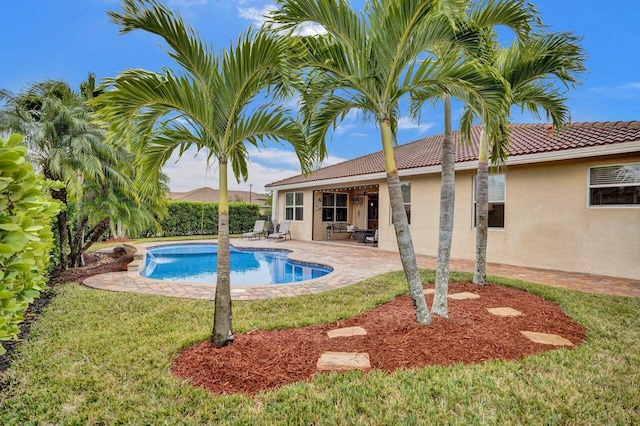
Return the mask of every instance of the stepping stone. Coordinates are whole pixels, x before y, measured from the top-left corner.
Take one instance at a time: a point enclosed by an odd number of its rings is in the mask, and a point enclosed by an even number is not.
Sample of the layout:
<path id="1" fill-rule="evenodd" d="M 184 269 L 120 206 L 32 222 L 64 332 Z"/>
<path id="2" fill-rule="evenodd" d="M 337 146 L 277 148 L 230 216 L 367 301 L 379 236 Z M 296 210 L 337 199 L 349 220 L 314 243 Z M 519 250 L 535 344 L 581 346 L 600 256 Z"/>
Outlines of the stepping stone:
<path id="1" fill-rule="evenodd" d="M 424 294 L 435 294 L 435 289 L 429 288 L 428 289 L 424 289 Z"/>
<path id="2" fill-rule="evenodd" d="M 544 333 L 527 331 L 520 331 L 520 333 L 530 340 L 536 343 L 558 346 L 573 346 L 572 342 L 557 335 L 553 334 Z"/>
<path id="3" fill-rule="evenodd" d="M 369 354 L 367 353 L 332 352 L 324 352 L 317 361 L 317 369 L 320 371 L 344 371 L 354 369 L 364 370 L 371 368 Z"/>
<path id="4" fill-rule="evenodd" d="M 244 293 L 248 290 L 244 289 L 231 289 L 230 293 Z"/>
<path id="5" fill-rule="evenodd" d="M 480 299 L 480 295 L 474 293 L 468 292 L 459 292 L 461 293 L 456 293 L 448 295 L 448 298 L 456 300 L 476 299 Z"/>
<path id="6" fill-rule="evenodd" d="M 337 329 L 327 331 L 328 338 L 346 337 L 362 335 L 367 335 L 367 332 L 364 328 L 356 326 L 357 327 L 348 327 Z"/>
<path id="7" fill-rule="evenodd" d="M 515 317 L 523 315 L 521 312 L 515 309 L 508 307 L 499 307 L 497 308 L 487 308 L 488 311 L 492 314 L 497 316 L 508 317 Z"/>

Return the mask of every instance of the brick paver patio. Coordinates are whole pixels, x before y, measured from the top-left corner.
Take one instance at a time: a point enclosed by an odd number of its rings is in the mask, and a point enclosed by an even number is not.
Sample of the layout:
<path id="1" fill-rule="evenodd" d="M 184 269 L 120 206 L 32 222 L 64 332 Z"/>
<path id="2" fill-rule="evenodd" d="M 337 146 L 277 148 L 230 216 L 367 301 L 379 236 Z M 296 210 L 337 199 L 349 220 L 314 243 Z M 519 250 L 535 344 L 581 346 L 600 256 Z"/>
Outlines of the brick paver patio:
<path id="1" fill-rule="evenodd" d="M 327 242 L 311 242 L 292 240 L 284 242 L 263 241 L 252 241 L 233 239 L 232 244 L 237 247 L 272 248 L 291 250 L 289 257 L 293 260 L 329 265 L 335 270 L 323 277 L 299 283 L 255 286 L 232 286 L 232 299 L 237 300 L 246 300 L 294 296 L 325 291 L 346 286 L 376 275 L 402 269 L 398 253 L 380 250 L 376 248 Z M 488 274 L 589 292 L 636 297 L 640 297 L 640 281 L 628 279 L 538 269 L 489 263 L 487 267 Z M 139 271 L 133 271 L 103 274 L 87 278 L 83 284 L 93 288 L 114 291 L 120 291 L 188 298 L 214 300 L 215 286 L 210 285 L 169 281 L 153 280 L 140 276 Z M 451 259 L 451 270 L 472 272 L 474 267 L 473 261 Z M 436 257 L 418 255 L 417 259 L 419 268 L 436 268 Z M 144 244 L 145 247 L 169 244 L 165 242 Z"/>

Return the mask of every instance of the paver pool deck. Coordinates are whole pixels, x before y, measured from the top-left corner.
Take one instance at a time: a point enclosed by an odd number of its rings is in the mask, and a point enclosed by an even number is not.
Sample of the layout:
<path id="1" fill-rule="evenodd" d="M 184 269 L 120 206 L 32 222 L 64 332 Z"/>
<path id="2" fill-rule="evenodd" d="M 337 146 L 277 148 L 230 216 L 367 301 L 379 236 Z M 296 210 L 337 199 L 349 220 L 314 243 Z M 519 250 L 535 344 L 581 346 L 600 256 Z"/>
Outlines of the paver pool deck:
<path id="1" fill-rule="evenodd" d="M 262 240 L 249 240 L 232 239 L 232 246 L 247 248 L 265 248 L 290 250 L 289 259 L 303 262 L 327 265 L 333 267 L 333 272 L 323 277 L 298 283 L 254 286 L 231 286 L 232 300 L 247 300 L 294 296 L 321 292 L 347 286 L 373 276 L 402 269 L 398 253 L 380 250 L 372 247 L 325 242 L 312 242 L 293 240 L 278 242 Z M 588 292 L 635 297 L 640 297 L 640 281 L 636 280 L 587 274 L 556 271 L 499 264 L 487 263 L 487 274 Z M 138 270 L 124 272 L 108 273 L 87 278 L 83 282 L 86 286 L 102 290 L 132 292 L 186 298 L 214 300 L 215 285 L 149 279 L 141 276 Z M 450 267 L 451 271 L 463 271 L 472 272 L 474 268 L 473 261 L 452 258 Z M 430 256 L 416 255 L 419 268 L 435 269 L 437 258 Z M 172 244 L 169 242 L 141 244 L 146 248 L 154 246 Z M 176 244 L 195 243 L 212 243 L 216 240 L 181 242 Z"/>

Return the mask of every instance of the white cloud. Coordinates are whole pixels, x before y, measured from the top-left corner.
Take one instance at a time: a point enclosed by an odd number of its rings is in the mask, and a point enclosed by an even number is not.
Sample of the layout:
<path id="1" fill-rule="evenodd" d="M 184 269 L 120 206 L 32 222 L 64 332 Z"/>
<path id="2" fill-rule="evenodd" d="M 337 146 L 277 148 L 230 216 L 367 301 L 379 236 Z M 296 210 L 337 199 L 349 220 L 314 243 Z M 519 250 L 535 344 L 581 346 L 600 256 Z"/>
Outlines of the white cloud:
<path id="1" fill-rule="evenodd" d="M 295 152 L 277 148 L 264 148 L 259 151 L 251 145 L 248 149 L 249 155 L 249 181 L 237 183 L 230 171 L 228 179 L 229 189 L 238 190 L 249 190 L 249 184 L 253 185 L 253 192 L 265 192 L 264 185 L 300 174 L 301 169 Z M 179 161 L 177 154 L 173 155 L 166 165 L 164 171 L 170 178 L 169 186 L 172 191 L 184 192 L 205 186 L 218 188 L 219 170 L 217 163 L 214 158 L 207 169 L 206 154 L 203 150 L 196 156 L 194 147 L 183 154 Z M 330 161 L 341 160 L 334 157 L 330 157 Z"/>
<path id="2" fill-rule="evenodd" d="M 238 8 L 238 12 L 240 17 L 244 19 L 250 20 L 259 26 L 261 26 L 266 22 L 271 11 L 275 10 L 277 8 L 273 5 L 266 5 L 261 8 L 252 7 L 246 8 Z"/>
<path id="3" fill-rule="evenodd" d="M 409 119 L 404 118 L 400 118 L 398 122 L 398 129 L 403 130 L 414 130 L 421 134 L 426 132 L 433 127 L 433 123 L 427 123 L 423 124 L 417 123 Z"/>
<path id="4" fill-rule="evenodd" d="M 300 169 L 299 161 L 297 156 L 293 150 L 289 150 L 273 147 L 257 148 L 253 146 L 249 146 L 247 150 L 249 154 L 250 161 L 253 163 L 261 163 L 276 164 L 287 167 Z"/>
<path id="5" fill-rule="evenodd" d="M 271 12 L 277 9 L 276 5 L 269 4 L 260 8 L 256 7 L 238 7 L 238 11 L 239 17 L 252 21 L 258 26 L 262 26 L 268 19 Z M 294 32 L 295 35 L 306 37 L 326 34 L 327 32 L 325 28 L 319 24 L 312 22 L 304 22 L 297 27 L 297 28 Z M 245 2 L 240 2 L 240 4 L 245 4 Z"/>
<path id="6" fill-rule="evenodd" d="M 356 127 L 356 125 L 354 124 L 340 124 L 335 128 L 334 133 L 336 135 L 342 135 L 352 129 Z"/>
<path id="7" fill-rule="evenodd" d="M 298 36 L 305 37 L 323 35 L 327 33 L 327 30 L 321 25 L 317 23 L 311 22 L 304 22 L 298 26 L 298 28 L 293 33 Z"/>
<path id="8" fill-rule="evenodd" d="M 301 174 L 301 168 L 297 157 L 294 151 L 273 147 L 263 148 L 259 151 L 251 145 L 248 149 L 249 155 L 249 181 L 237 183 L 231 172 L 228 178 L 229 189 L 249 191 L 249 184 L 253 184 L 252 191 L 260 193 L 265 192 L 264 185 Z M 184 192 L 206 186 L 218 188 L 218 166 L 214 158 L 208 170 L 206 160 L 206 153 L 202 152 L 195 157 L 196 150 L 192 148 L 186 152 L 177 162 L 177 154 L 173 155 L 163 170 L 170 178 L 169 184 L 171 191 Z M 321 168 L 347 160 L 344 158 L 331 155 L 321 164 Z"/>

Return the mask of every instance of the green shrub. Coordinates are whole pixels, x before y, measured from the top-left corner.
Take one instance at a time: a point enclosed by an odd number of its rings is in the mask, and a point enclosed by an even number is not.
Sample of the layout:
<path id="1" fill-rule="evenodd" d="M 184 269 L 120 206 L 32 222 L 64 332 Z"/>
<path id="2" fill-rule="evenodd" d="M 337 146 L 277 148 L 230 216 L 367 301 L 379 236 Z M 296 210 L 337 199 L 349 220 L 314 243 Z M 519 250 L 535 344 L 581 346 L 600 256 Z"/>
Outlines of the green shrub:
<path id="1" fill-rule="evenodd" d="M 144 233 L 141 237 L 163 237 L 197 235 L 214 235 L 218 233 L 218 205 L 214 203 L 179 201 L 168 201 L 168 213 L 160 222 L 161 231 L 150 230 Z M 235 234 L 249 231 L 253 229 L 255 221 L 259 219 L 259 206 L 255 204 L 249 204 L 245 202 L 234 202 L 229 204 L 229 219 L 230 233 Z"/>
<path id="2" fill-rule="evenodd" d="M 19 332 L 18 324 L 24 319 L 24 314 L 29 304 L 37 297 L 46 280 L 43 274 L 47 269 L 53 237 L 50 225 L 54 216 L 59 212 L 59 204 L 51 199 L 48 190 L 57 185 L 35 174 L 32 167 L 25 159 L 27 150 L 21 143 L 23 137 L 13 134 L 6 140 L 0 138 L 0 342 L 15 338 Z M 0 354 L 5 352 L 4 348 L 0 345 Z"/>
<path id="3" fill-rule="evenodd" d="M 251 204 L 244 202 L 235 202 L 229 204 L 229 226 L 231 234 L 237 234 L 253 230 L 256 220 L 260 219 L 259 205 L 255 204 Z"/>

